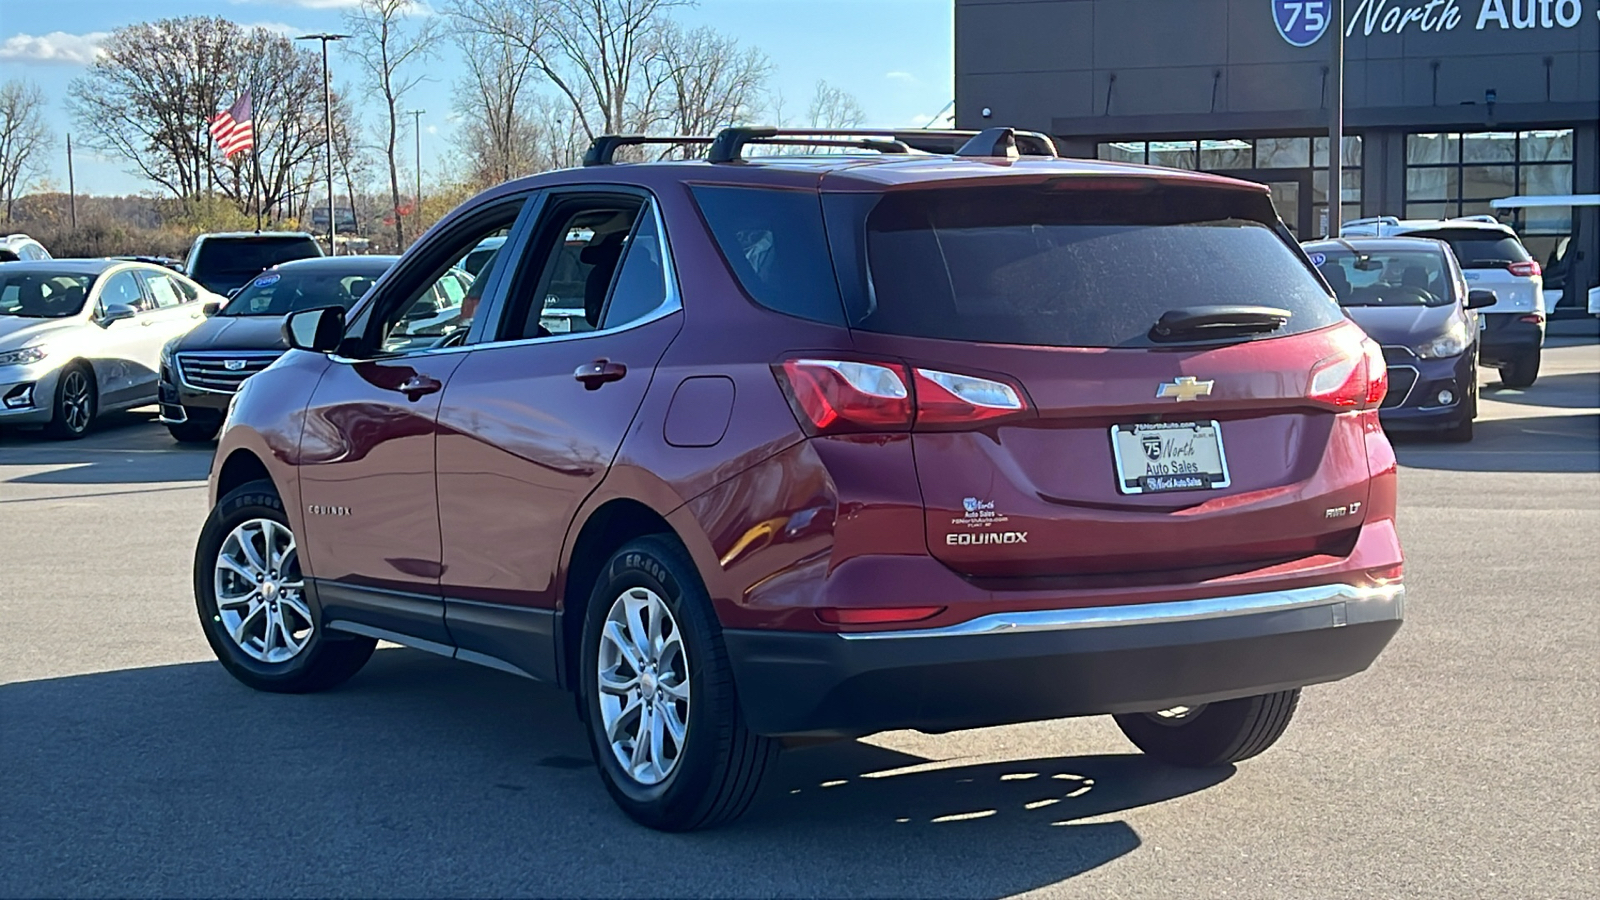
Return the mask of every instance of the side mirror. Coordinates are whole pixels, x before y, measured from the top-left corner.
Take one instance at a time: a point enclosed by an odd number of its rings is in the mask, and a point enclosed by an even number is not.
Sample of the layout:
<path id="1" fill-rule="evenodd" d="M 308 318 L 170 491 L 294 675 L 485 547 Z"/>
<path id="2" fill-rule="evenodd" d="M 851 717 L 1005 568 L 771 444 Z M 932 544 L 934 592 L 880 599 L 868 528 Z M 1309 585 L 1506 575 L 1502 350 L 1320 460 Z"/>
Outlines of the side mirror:
<path id="1" fill-rule="evenodd" d="M 1466 301 L 1465 308 L 1471 310 L 1493 306 L 1497 301 L 1497 297 L 1494 292 L 1487 290 L 1470 290 Z"/>
<path id="2" fill-rule="evenodd" d="M 223 301 L 214 300 L 205 302 L 202 307 L 202 311 L 205 316 L 210 317 L 215 315 L 219 312 L 223 305 Z"/>
<path id="3" fill-rule="evenodd" d="M 103 328 L 108 326 L 116 321 L 133 318 L 137 315 L 137 311 L 132 305 L 113 303 L 105 306 L 103 312 L 98 321 Z"/>
<path id="4" fill-rule="evenodd" d="M 337 349 L 343 339 L 345 330 L 345 310 L 341 307 L 333 306 L 298 311 L 290 314 L 285 320 L 282 331 L 285 341 L 291 348 L 320 353 L 330 353 Z"/>

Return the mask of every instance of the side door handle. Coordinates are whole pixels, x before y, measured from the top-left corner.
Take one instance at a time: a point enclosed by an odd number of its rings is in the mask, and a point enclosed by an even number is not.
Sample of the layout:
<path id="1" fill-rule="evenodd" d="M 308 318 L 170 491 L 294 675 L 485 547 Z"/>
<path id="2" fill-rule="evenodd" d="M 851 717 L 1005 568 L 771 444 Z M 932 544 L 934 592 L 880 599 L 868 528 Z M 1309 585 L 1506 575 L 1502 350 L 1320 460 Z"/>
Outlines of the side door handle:
<path id="1" fill-rule="evenodd" d="M 442 388 L 442 381 L 420 374 L 414 374 L 399 386 L 398 390 L 407 396 L 410 401 L 415 402 L 423 396 L 437 392 Z"/>
<path id="2" fill-rule="evenodd" d="M 574 373 L 574 378 L 583 383 L 587 390 L 596 390 L 606 383 L 620 380 L 625 376 L 627 369 L 624 364 L 603 359 L 577 367 Z"/>

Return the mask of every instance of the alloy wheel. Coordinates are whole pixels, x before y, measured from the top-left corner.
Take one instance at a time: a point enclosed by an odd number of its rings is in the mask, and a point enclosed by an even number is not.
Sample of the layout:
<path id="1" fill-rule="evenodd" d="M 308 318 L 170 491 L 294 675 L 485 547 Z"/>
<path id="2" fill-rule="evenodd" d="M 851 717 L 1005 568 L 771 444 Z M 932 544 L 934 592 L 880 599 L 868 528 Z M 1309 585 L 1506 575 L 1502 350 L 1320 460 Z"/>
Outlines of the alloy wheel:
<path id="1" fill-rule="evenodd" d="M 305 596 L 303 579 L 298 566 L 295 539 L 289 528 L 271 519 L 255 518 L 237 525 L 223 541 L 215 561 L 214 583 L 218 617 L 230 639 L 247 655 L 258 662 L 277 664 L 292 660 L 306 648 L 316 627 Z"/>
<path id="2" fill-rule="evenodd" d="M 690 700 L 689 664 L 678 623 L 658 594 L 646 588 L 636 587 L 625 590 L 613 603 L 601 628 L 597 670 L 598 699 L 605 739 L 618 763 L 639 785 L 657 785 L 669 777 L 682 757 L 686 737 Z"/>
<path id="3" fill-rule="evenodd" d="M 61 415 L 68 429 L 75 434 L 87 429 L 91 415 L 92 395 L 88 378 L 80 368 L 72 368 L 63 375 Z"/>

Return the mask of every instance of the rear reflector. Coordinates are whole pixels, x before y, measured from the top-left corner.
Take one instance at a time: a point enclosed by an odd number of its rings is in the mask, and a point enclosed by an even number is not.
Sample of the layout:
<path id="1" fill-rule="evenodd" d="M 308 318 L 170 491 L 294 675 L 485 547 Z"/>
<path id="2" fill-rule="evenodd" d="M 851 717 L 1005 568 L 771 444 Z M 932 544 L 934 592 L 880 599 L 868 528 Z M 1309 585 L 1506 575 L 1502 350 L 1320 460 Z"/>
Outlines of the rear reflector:
<path id="1" fill-rule="evenodd" d="M 1362 341 L 1359 354 L 1337 356 L 1321 361 L 1313 370 L 1307 397 L 1312 400 L 1326 404 L 1340 410 L 1372 409 L 1380 405 L 1387 394 L 1388 384 L 1387 367 L 1380 347 L 1369 339 Z"/>
<path id="2" fill-rule="evenodd" d="M 1025 414 L 1029 408 L 1019 386 L 988 378 L 921 368 L 913 370 L 901 363 L 853 361 L 807 358 L 788 360 L 773 368 L 802 426 L 813 435 L 847 433 L 908 431 L 912 429 L 945 430 L 986 425 L 1004 418 Z"/>
<path id="3" fill-rule="evenodd" d="M 1513 275 L 1523 277 L 1529 277 L 1541 275 L 1542 271 L 1540 264 L 1536 261 L 1513 262 L 1508 267 L 1509 272 Z"/>
<path id="4" fill-rule="evenodd" d="M 1545 320 L 1544 315 L 1535 313 L 1521 316 L 1518 319 L 1518 321 L 1529 324 L 1542 325 Z"/>
<path id="5" fill-rule="evenodd" d="M 829 624 L 850 625 L 885 624 L 917 621 L 927 619 L 943 611 L 946 607 L 940 606 L 921 607 L 873 608 L 819 608 L 816 612 L 819 619 Z"/>

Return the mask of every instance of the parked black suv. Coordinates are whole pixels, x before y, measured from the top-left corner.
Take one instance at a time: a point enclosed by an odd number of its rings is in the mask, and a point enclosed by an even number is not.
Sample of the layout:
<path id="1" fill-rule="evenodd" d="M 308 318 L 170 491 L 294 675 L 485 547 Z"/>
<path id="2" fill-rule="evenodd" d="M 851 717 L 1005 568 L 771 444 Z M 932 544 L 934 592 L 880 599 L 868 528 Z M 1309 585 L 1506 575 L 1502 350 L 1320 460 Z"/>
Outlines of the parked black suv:
<path id="1" fill-rule="evenodd" d="M 210 318 L 163 348 L 161 355 L 160 390 L 160 417 L 176 440 L 186 443 L 211 441 L 220 427 L 229 401 L 245 379 L 267 367 L 287 349 L 281 334 L 283 318 L 295 310 L 338 305 L 348 310 L 399 257 L 393 256 L 340 256 L 292 261 L 260 273 L 220 309 L 209 309 Z"/>
<path id="2" fill-rule="evenodd" d="M 243 232 L 202 234 L 196 238 L 188 254 L 183 271 L 192 279 L 215 293 L 227 295 L 239 289 L 259 273 L 279 263 L 324 256 L 321 246 L 310 234 L 299 232 L 274 232 L 268 233 Z"/>

